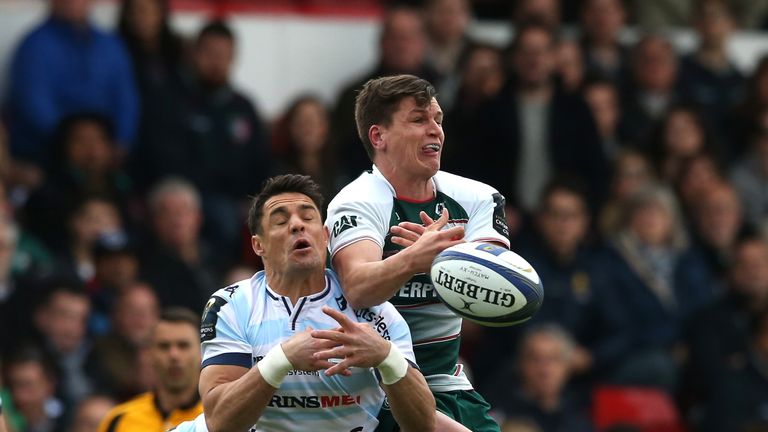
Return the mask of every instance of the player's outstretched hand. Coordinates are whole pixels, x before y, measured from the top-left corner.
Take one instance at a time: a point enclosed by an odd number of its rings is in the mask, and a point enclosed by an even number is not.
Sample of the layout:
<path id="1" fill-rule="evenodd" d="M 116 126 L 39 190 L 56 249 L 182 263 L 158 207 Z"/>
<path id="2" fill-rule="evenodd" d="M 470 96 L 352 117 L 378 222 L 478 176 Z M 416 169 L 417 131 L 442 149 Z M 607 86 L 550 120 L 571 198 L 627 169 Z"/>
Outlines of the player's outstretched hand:
<path id="1" fill-rule="evenodd" d="M 388 355 L 390 348 L 390 343 L 384 339 L 368 324 L 355 322 L 341 312 L 324 306 L 322 311 L 337 321 L 340 325 L 340 329 L 328 330 L 316 330 L 311 333 L 313 338 L 333 345 L 334 347 L 315 353 L 314 357 L 319 361 L 327 361 L 331 359 L 340 359 L 338 363 L 327 369 L 325 373 L 329 376 L 347 371 L 351 367 L 359 367 L 366 368 L 378 366 Z"/>
<path id="2" fill-rule="evenodd" d="M 437 220 L 432 220 L 424 211 L 419 214 L 424 225 L 408 222 L 404 222 L 390 228 L 392 235 L 392 242 L 408 249 L 414 264 L 418 272 L 428 272 L 435 256 L 447 248 L 464 242 L 464 228 L 459 226 L 443 230 L 449 219 L 449 211 L 444 208 L 441 215 Z"/>
<path id="3" fill-rule="evenodd" d="M 286 356 L 296 370 L 311 371 L 330 368 L 335 365 L 326 359 L 322 359 L 315 357 L 316 353 L 331 349 L 340 345 L 340 344 L 331 340 L 323 340 L 312 337 L 313 328 L 307 326 L 307 329 L 301 332 L 295 334 L 282 343 L 282 347 Z M 349 375 L 348 370 L 344 375 Z"/>

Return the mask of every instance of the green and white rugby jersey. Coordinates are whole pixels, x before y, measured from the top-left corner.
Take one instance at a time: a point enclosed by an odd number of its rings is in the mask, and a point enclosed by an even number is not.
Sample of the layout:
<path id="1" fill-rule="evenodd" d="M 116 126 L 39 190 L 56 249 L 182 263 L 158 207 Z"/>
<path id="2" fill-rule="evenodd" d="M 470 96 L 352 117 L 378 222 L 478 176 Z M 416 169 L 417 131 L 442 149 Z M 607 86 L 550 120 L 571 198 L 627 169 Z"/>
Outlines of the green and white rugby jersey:
<path id="1" fill-rule="evenodd" d="M 390 227 L 405 221 L 420 223 L 419 212 L 424 211 L 435 220 L 439 217 L 444 207 L 448 210 L 450 219 L 446 227 L 464 226 L 466 241 L 495 241 L 509 246 L 508 233 L 504 215 L 504 198 L 493 188 L 483 183 L 440 171 L 432 178 L 437 193 L 433 199 L 423 202 L 415 202 L 397 197 L 393 188 L 375 166 L 372 170 L 363 174 L 343 189 L 329 204 L 326 225 L 331 233 L 329 245 L 331 256 L 346 246 L 362 240 L 371 240 L 381 247 L 384 260 L 403 248 L 391 242 Z M 457 362 L 460 342 L 461 318 L 453 313 L 437 298 L 429 274 L 415 274 L 390 300 L 405 319 L 410 327 L 416 360 L 432 391 L 440 392 L 473 389 Z"/>

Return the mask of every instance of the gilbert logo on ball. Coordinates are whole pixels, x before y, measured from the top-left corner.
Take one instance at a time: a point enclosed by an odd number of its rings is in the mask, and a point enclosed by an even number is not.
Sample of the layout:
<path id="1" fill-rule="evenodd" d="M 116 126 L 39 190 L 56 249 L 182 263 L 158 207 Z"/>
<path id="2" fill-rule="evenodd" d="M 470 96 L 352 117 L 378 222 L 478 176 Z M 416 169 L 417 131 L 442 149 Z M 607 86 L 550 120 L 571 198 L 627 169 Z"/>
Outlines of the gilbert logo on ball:
<path id="1" fill-rule="evenodd" d="M 544 296 L 542 283 L 537 273 L 527 261 L 515 253 L 492 244 L 479 242 L 469 242 L 460 244 L 447 249 L 439 254 L 433 262 L 430 275 L 437 294 L 446 306 L 456 314 L 486 326 L 507 326 L 516 324 L 530 319 L 540 307 Z"/>

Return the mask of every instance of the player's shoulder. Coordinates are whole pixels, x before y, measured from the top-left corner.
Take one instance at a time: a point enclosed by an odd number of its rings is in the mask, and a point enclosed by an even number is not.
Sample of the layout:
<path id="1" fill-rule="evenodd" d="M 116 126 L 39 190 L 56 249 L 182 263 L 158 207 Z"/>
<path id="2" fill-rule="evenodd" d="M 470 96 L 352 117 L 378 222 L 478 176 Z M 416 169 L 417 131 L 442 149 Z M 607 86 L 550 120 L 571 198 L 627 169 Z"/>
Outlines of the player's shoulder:
<path id="1" fill-rule="evenodd" d="M 443 171 L 438 171 L 434 177 L 435 183 L 439 192 L 443 193 L 454 199 L 466 199 L 471 200 L 484 199 L 488 199 L 488 197 L 499 192 L 494 187 L 476 180 Z"/>
<path id="2" fill-rule="evenodd" d="M 235 305 L 245 303 L 249 303 L 254 301 L 254 297 L 259 291 L 254 289 L 254 286 L 264 282 L 263 272 L 258 272 L 251 277 L 231 284 L 217 290 L 211 295 L 211 299 L 218 298 L 223 299 L 228 304 Z"/>
<path id="3" fill-rule="evenodd" d="M 364 172 L 357 178 L 348 184 L 333 198 L 329 204 L 329 209 L 338 207 L 351 202 L 360 203 L 391 203 L 394 193 L 391 187 L 382 176 L 371 170 Z"/>

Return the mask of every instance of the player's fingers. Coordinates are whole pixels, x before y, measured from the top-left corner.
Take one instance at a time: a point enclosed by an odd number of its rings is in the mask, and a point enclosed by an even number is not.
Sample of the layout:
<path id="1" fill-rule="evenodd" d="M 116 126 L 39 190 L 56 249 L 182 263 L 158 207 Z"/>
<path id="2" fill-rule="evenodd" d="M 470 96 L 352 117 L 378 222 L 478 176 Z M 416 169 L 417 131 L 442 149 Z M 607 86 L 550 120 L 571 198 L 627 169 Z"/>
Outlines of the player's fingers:
<path id="1" fill-rule="evenodd" d="M 449 229 L 444 230 L 439 233 L 442 237 L 442 238 L 454 240 L 460 240 L 464 238 L 465 233 L 465 229 L 461 226 L 456 226 L 458 227 L 453 227 Z"/>
<path id="2" fill-rule="evenodd" d="M 336 374 L 343 374 L 346 369 L 347 371 L 350 365 L 350 364 L 349 360 L 345 359 L 330 368 L 326 370 L 325 374 L 328 376 L 332 376 Z"/>
<path id="3" fill-rule="evenodd" d="M 421 211 L 419 215 L 422 222 L 423 222 L 424 226 L 428 226 L 432 225 L 435 221 L 425 212 Z"/>
<path id="4" fill-rule="evenodd" d="M 414 244 L 416 242 L 409 240 L 407 240 L 401 237 L 396 236 L 392 236 L 390 239 L 392 243 L 403 247 L 406 248 Z"/>
<path id="5" fill-rule="evenodd" d="M 327 369 L 331 368 L 336 365 L 335 364 L 326 360 L 315 360 L 312 364 L 315 369 L 313 370 Z"/>
<path id="6" fill-rule="evenodd" d="M 412 231 L 406 228 L 399 226 L 392 226 L 390 232 L 395 236 L 401 237 L 408 240 L 414 242 L 420 238 L 420 234 Z"/>
<path id="7" fill-rule="evenodd" d="M 318 351 L 321 350 L 328 350 L 342 345 L 344 344 L 338 341 L 320 339 L 319 338 L 313 341 L 312 348 Z"/>
<path id="8" fill-rule="evenodd" d="M 411 222 L 402 222 L 395 226 L 400 227 L 421 235 L 426 229 L 427 228 L 423 225 Z"/>
<path id="9" fill-rule="evenodd" d="M 354 329 L 354 323 L 351 319 L 341 312 L 326 306 L 325 305 L 322 309 L 324 313 L 331 317 L 339 323 L 342 328 L 348 331 Z"/>
<path id="10" fill-rule="evenodd" d="M 347 336 L 343 333 L 338 331 L 332 330 L 314 330 L 311 334 L 312 338 L 319 339 L 335 342 L 339 344 L 343 344 L 347 340 Z"/>
<path id="11" fill-rule="evenodd" d="M 438 231 L 442 229 L 447 223 L 449 219 L 449 214 L 447 209 L 443 208 L 441 215 L 436 221 L 430 225 L 427 229 L 433 231 Z"/>
<path id="12" fill-rule="evenodd" d="M 316 352 L 311 356 L 317 360 L 329 360 L 333 358 L 344 358 L 348 353 L 349 355 L 349 350 L 342 345 L 340 345 L 333 348 Z"/>

